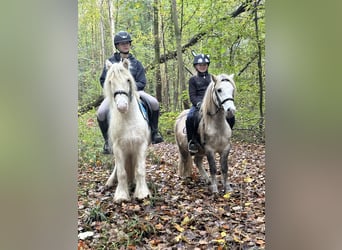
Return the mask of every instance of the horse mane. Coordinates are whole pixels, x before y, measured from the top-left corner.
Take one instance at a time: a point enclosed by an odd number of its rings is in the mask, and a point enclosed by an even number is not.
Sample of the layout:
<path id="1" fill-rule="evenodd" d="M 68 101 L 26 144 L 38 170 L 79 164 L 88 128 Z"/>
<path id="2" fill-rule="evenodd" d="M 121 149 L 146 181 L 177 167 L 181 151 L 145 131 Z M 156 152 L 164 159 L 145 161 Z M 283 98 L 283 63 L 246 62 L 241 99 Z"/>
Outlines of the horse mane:
<path id="1" fill-rule="evenodd" d="M 211 97 L 215 84 L 217 80 L 215 76 L 214 75 L 211 77 L 211 81 L 207 89 L 203 98 L 201 107 L 202 115 L 202 116 L 204 120 L 206 116 L 207 117 L 208 112 L 210 112 L 210 110 L 209 110 L 212 103 L 212 99 Z"/>
<path id="2" fill-rule="evenodd" d="M 128 77 L 129 81 L 129 89 L 130 89 L 133 96 L 137 99 L 139 99 L 139 95 L 137 91 L 137 88 L 136 83 L 133 77 L 130 72 L 129 67 L 130 69 L 130 63 L 128 59 L 124 59 L 123 61 L 117 63 L 113 63 L 108 60 L 107 59 L 105 64 L 107 69 L 106 80 L 105 78 L 104 88 L 110 87 L 111 81 L 121 80 L 118 82 L 125 82 Z M 109 91 L 104 91 L 111 95 L 110 93 L 112 92 Z"/>

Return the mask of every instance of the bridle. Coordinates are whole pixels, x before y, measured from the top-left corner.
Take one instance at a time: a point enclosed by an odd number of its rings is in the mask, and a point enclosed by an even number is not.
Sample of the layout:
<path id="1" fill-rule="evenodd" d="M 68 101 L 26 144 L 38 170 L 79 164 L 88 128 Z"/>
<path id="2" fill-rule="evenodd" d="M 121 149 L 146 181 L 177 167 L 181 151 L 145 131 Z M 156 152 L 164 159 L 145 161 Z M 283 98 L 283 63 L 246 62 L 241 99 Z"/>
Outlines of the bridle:
<path id="1" fill-rule="evenodd" d="M 218 101 L 218 103 L 216 103 L 214 102 L 216 106 L 216 111 L 213 113 L 207 112 L 208 115 L 213 116 L 217 114 L 222 108 L 223 110 L 223 104 L 228 101 L 233 101 L 234 103 L 234 98 L 227 98 L 221 101 L 218 93 L 214 85 L 214 91 L 216 98 Z M 225 78 L 220 81 L 227 81 L 231 83 L 229 79 Z"/>
<path id="2" fill-rule="evenodd" d="M 126 95 L 129 99 L 130 103 L 132 100 L 132 91 L 131 87 L 132 87 L 130 83 L 129 86 L 129 92 L 122 90 L 118 90 L 113 93 L 114 100 L 116 96 L 119 95 Z"/>

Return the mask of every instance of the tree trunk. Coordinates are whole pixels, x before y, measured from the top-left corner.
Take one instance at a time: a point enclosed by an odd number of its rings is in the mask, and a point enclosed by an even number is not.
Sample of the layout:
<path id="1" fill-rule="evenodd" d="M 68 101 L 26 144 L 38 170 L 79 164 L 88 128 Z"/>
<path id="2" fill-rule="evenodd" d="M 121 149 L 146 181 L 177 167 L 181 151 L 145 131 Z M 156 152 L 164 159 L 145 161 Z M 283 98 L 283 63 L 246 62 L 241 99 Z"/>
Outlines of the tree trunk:
<path id="1" fill-rule="evenodd" d="M 103 12 L 103 0 L 99 0 L 100 12 L 100 26 L 101 42 L 100 60 L 100 64 L 101 66 L 104 62 L 105 54 L 105 46 L 104 29 Z"/>
<path id="2" fill-rule="evenodd" d="M 172 0 L 172 9 L 171 13 L 175 31 L 176 39 L 177 54 L 178 68 L 178 82 L 180 87 L 180 91 L 182 94 L 184 90 L 185 92 L 185 84 L 184 65 L 182 53 L 181 36 L 181 31 L 178 24 L 178 20 L 177 9 L 176 0 Z M 185 99 L 184 101 L 183 99 L 183 107 L 185 110 L 189 106 Z"/>
<path id="3" fill-rule="evenodd" d="M 115 25 L 113 15 L 113 5 L 112 0 L 107 0 L 108 2 L 108 12 L 110 27 L 110 34 L 112 42 L 112 51 L 114 52 L 115 50 L 114 41 Z"/>
<path id="4" fill-rule="evenodd" d="M 158 4 L 158 0 L 154 0 L 154 4 L 153 8 L 154 12 L 154 20 L 153 24 L 154 24 L 153 28 L 154 36 L 155 59 L 156 70 L 155 71 L 156 91 L 156 98 L 157 98 L 159 102 L 162 102 L 162 89 L 161 80 L 160 63 L 159 65 L 160 57 L 160 49 L 159 30 L 159 21 Z"/>
<path id="5" fill-rule="evenodd" d="M 167 112 L 170 111 L 170 105 L 171 101 L 170 96 L 171 98 L 169 87 L 169 81 L 168 77 L 166 77 L 168 74 L 168 65 L 166 61 L 165 61 L 163 69 L 164 76 L 162 81 L 164 86 L 162 89 L 163 89 L 163 102 L 165 109 Z M 162 14 L 161 17 L 161 35 L 162 39 L 161 39 L 163 51 L 164 56 L 165 55 L 167 50 L 166 49 L 166 45 L 165 38 L 164 33 L 165 35 L 164 20 Z M 160 59 L 159 57 L 159 61 L 160 63 Z"/>
<path id="6" fill-rule="evenodd" d="M 259 126 L 260 132 L 263 131 L 264 114 L 263 111 L 263 81 L 262 74 L 263 76 L 262 67 L 262 54 L 261 43 L 259 37 L 258 21 L 257 8 L 257 1 L 255 1 L 254 4 L 254 12 L 255 16 L 254 17 L 255 27 L 256 37 L 258 49 L 258 67 L 259 87 L 259 105 L 260 119 Z"/>

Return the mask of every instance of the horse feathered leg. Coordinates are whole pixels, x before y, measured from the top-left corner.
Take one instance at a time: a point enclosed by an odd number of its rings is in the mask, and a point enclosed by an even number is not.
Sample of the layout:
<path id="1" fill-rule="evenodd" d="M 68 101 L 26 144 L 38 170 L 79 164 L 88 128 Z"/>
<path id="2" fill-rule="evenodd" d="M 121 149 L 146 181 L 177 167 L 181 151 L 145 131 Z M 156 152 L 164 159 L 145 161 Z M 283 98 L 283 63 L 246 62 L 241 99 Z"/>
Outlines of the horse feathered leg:
<path id="1" fill-rule="evenodd" d="M 179 147 L 179 155 L 178 170 L 178 174 L 183 177 L 191 177 L 192 172 L 192 168 L 193 164 L 191 156 L 188 151 L 185 150 Z"/>
<path id="2" fill-rule="evenodd" d="M 211 185 L 211 189 L 213 193 L 218 193 L 217 183 L 216 178 L 216 171 L 217 173 L 216 165 L 215 161 L 214 154 L 213 152 L 209 152 L 208 154 L 207 152 L 207 158 L 209 165 L 210 169 Z"/>
<path id="3" fill-rule="evenodd" d="M 105 190 L 107 190 L 115 185 L 114 184 L 114 183 L 116 179 L 116 174 L 117 170 L 116 172 L 117 167 L 115 165 L 114 168 L 112 172 L 105 185 Z"/>
<path id="4" fill-rule="evenodd" d="M 145 178 L 145 165 L 143 162 L 138 168 L 136 171 L 136 186 L 134 194 L 134 198 L 135 197 L 139 199 L 143 199 L 151 195 L 147 185 Z"/>
<path id="5" fill-rule="evenodd" d="M 135 189 L 134 196 L 135 197 L 139 199 L 143 199 L 149 196 L 150 194 L 146 181 L 146 174 L 145 176 L 146 170 L 145 160 L 145 155 L 146 150 L 145 149 L 143 150 L 138 150 L 138 155 L 136 156 L 135 163 L 136 168 L 135 171 L 135 175 L 136 185 Z M 142 146 L 143 147 L 147 148 L 147 144 Z"/>
<path id="6" fill-rule="evenodd" d="M 118 202 L 126 200 L 130 200 L 128 185 L 127 174 L 125 168 L 124 164 L 123 166 L 124 161 L 118 159 L 119 157 L 120 156 L 116 155 L 115 164 L 117 167 L 117 172 L 118 184 L 115 192 L 114 199 L 115 202 Z"/>
<path id="7" fill-rule="evenodd" d="M 208 175 L 206 171 L 203 166 L 203 157 L 201 156 L 195 155 L 194 160 L 195 164 L 197 167 L 199 171 L 201 176 L 206 182 L 208 185 L 210 182 L 210 180 Z"/>
<path id="8" fill-rule="evenodd" d="M 232 189 L 229 182 L 227 181 L 228 179 L 228 157 L 230 149 L 228 149 L 222 154 L 220 160 L 222 175 L 222 183 L 224 188 L 224 192 L 231 192 L 232 190 Z"/>

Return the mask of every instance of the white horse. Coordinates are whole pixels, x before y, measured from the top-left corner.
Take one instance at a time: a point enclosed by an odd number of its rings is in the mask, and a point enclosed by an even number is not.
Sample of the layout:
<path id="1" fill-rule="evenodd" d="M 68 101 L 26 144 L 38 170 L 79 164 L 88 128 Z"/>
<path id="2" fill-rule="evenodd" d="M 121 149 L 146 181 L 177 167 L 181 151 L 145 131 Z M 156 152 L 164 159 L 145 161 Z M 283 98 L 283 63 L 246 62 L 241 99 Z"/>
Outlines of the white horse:
<path id="1" fill-rule="evenodd" d="M 107 189 L 113 186 L 116 175 L 118 182 L 113 201 L 118 202 L 126 200 L 130 200 L 129 185 L 135 183 L 134 197 L 141 199 L 145 198 L 150 195 L 146 180 L 146 166 L 145 162 L 147 149 L 150 142 L 150 130 L 148 124 L 140 110 L 139 97 L 136 87 L 136 83 L 129 70 L 129 61 L 125 58 L 122 62 L 113 64 L 107 60 L 106 65 L 108 70 L 104 84 L 104 96 L 110 100 L 110 122 L 108 134 L 112 147 L 115 167 L 106 183 L 105 188 Z"/>
<path id="2" fill-rule="evenodd" d="M 212 80 L 207 89 L 201 105 L 200 112 L 201 120 L 200 120 L 198 132 L 200 136 L 201 144 L 201 148 L 194 156 L 194 161 L 202 177 L 204 177 L 207 183 L 211 183 L 211 189 L 214 194 L 218 192 L 216 177 L 216 171 L 215 154 L 219 153 L 224 192 L 228 192 L 232 190 L 227 180 L 228 176 L 228 157 L 231 145 L 231 139 L 232 131 L 226 119 L 234 114 L 236 110 L 234 102 L 234 97 L 236 90 L 235 83 L 233 79 L 234 75 L 221 74 L 217 76 L 213 76 Z M 184 110 L 177 118 L 175 125 L 175 138 L 177 143 L 179 154 L 178 171 L 179 175 L 186 177 L 190 177 L 192 172 L 193 161 L 188 149 L 188 143 L 186 134 L 185 123 L 189 110 Z M 210 180 L 207 173 L 203 167 L 203 157 L 206 156 L 209 164 L 210 172 Z"/>

